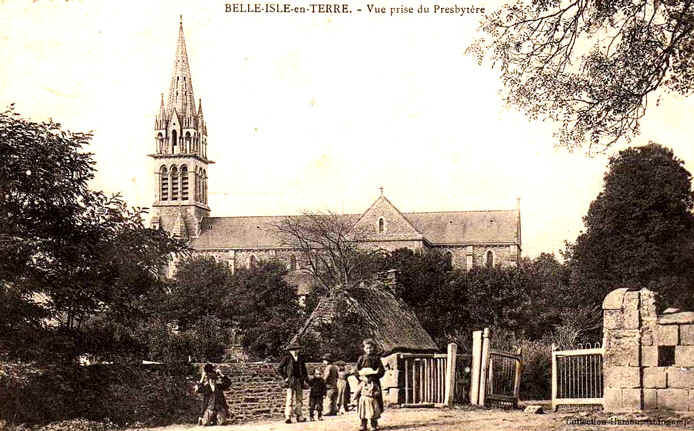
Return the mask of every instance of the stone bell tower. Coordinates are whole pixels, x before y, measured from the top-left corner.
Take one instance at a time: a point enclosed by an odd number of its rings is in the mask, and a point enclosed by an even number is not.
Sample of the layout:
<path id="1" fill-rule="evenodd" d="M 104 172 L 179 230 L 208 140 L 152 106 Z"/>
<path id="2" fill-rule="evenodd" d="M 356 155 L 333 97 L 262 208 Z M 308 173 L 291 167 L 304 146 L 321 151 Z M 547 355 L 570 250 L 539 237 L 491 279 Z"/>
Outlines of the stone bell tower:
<path id="1" fill-rule="evenodd" d="M 151 223 L 153 228 L 161 228 L 185 239 L 196 238 L 200 232 L 200 223 L 203 217 L 209 216 L 207 175 L 208 165 L 215 163 L 207 158 L 207 131 L 200 98 L 196 109 L 192 80 L 181 18 L 174 62 L 166 102 L 162 92 L 159 111 L 155 118 L 154 131 L 154 152 L 148 156 L 154 159 L 155 191 Z"/>

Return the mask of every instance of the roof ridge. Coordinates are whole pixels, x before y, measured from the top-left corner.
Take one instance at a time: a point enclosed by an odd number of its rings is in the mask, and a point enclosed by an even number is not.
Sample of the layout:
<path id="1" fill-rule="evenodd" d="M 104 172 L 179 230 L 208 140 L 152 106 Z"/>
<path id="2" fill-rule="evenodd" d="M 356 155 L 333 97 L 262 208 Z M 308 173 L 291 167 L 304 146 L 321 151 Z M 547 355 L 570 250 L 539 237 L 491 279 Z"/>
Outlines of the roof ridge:
<path id="1" fill-rule="evenodd" d="M 462 213 L 485 212 L 514 212 L 518 209 L 498 209 L 496 210 L 455 210 L 433 211 L 425 211 L 407 212 L 402 214 L 432 214 L 436 213 L 440 214 L 451 213 Z"/>
<path id="2" fill-rule="evenodd" d="M 266 218 L 289 217 L 301 217 L 305 214 L 293 214 L 291 215 L 260 215 L 238 216 L 207 216 L 203 218 L 208 219 L 230 219 L 235 218 L 239 219 L 244 218 Z M 361 214 L 334 214 L 340 216 L 358 216 Z"/>

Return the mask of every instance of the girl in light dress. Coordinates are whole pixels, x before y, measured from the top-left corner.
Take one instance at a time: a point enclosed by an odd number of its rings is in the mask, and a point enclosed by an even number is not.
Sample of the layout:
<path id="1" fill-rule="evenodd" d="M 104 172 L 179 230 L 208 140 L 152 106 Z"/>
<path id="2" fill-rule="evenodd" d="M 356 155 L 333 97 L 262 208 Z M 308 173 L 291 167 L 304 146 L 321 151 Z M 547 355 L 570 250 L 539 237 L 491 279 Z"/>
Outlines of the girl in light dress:
<path id="1" fill-rule="evenodd" d="M 363 341 L 364 354 L 357 361 L 357 367 L 361 380 L 360 385 L 355 396 L 358 400 L 357 407 L 357 412 L 361 422 L 361 426 L 360 430 L 365 431 L 369 421 L 372 430 L 378 430 L 378 420 L 383 412 L 384 406 L 380 383 L 380 379 L 384 376 L 385 372 L 380 356 L 376 352 L 376 342 L 372 339 L 367 339 Z"/>

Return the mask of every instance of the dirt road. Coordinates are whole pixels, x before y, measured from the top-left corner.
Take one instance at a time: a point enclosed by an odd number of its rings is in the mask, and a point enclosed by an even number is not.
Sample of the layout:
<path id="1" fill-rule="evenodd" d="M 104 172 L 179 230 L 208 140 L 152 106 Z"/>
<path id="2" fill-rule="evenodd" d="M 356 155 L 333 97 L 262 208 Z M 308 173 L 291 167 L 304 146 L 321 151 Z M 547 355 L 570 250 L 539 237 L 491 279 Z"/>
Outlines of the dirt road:
<path id="1" fill-rule="evenodd" d="M 536 415 L 524 413 L 520 410 L 455 408 L 453 409 L 387 409 L 379 423 L 383 431 L 547 431 L 557 430 L 566 431 L 632 431 L 669 431 L 681 429 L 694 429 L 694 417 L 673 417 L 659 418 L 653 415 L 652 420 L 688 420 L 688 424 L 679 423 L 675 426 L 671 425 L 655 425 L 647 423 L 647 417 L 636 417 L 637 424 L 629 425 L 624 422 L 614 425 L 594 425 L 595 421 L 614 419 L 625 421 L 635 419 L 630 416 L 621 416 L 617 417 L 604 414 L 578 416 L 576 413 L 552 413 Z M 153 431 L 179 431 L 196 429 L 214 431 L 325 431 L 359 430 L 359 423 L 354 413 L 345 416 L 327 417 L 323 421 L 287 424 L 280 421 L 251 423 L 252 424 L 219 426 L 202 428 L 191 424 L 178 425 L 149 429 Z M 568 424 L 569 419 L 582 420 L 584 424 Z"/>

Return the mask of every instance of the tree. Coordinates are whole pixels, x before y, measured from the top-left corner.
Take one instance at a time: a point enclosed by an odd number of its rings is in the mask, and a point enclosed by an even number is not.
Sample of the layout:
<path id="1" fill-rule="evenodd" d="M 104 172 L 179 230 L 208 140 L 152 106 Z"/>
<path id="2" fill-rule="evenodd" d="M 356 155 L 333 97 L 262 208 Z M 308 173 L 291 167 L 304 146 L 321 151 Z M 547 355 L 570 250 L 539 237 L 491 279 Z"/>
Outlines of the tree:
<path id="1" fill-rule="evenodd" d="M 298 298 L 295 288 L 287 284 L 284 279 L 287 272 L 286 266 L 282 262 L 276 261 L 261 261 L 257 266 L 247 269 L 243 268 L 238 270 L 234 275 L 231 287 L 224 301 L 224 307 L 233 308 L 236 312 L 235 317 L 243 335 L 243 344 L 251 353 L 260 358 L 279 357 L 288 340 L 294 335 L 306 319 L 306 315 L 299 304 Z"/>
<path id="2" fill-rule="evenodd" d="M 183 260 L 176 267 L 175 279 L 169 290 L 163 297 L 164 304 L 163 309 L 169 319 L 176 322 L 180 330 L 184 330 L 206 316 L 214 315 L 223 320 L 228 321 L 228 326 L 230 326 L 238 307 L 225 307 L 224 303 L 227 299 L 231 288 L 233 276 L 231 270 L 225 262 L 217 262 L 213 257 L 196 255 Z"/>
<path id="3" fill-rule="evenodd" d="M 338 287 L 348 290 L 359 282 L 368 278 L 380 269 L 379 264 L 383 255 L 379 250 L 360 248 L 358 243 L 365 238 L 366 233 L 354 227 L 352 220 L 333 213 L 306 213 L 301 216 L 286 217 L 272 227 L 282 239 L 283 245 L 300 251 L 307 270 L 319 284 L 324 292 L 332 292 Z"/>
<path id="4" fill-rule="evenodd" d="M 435 249 L 414 251 L 406 248 L 400 248 L 387 254 L 382 265 L 384 268 L 397 270 L 397 283 L 396 294 L 416 310 L 428 302 L 432 294 L 436 292 L 438 288 L 446 283 L 448 274 L 452 269 L 451 262 L 444 253 Z"/>
<path id="5" fill-rule="evenodd" d="M 520 108 L 531 119 L 550 119 L 559 123 L 558 143 L 571 149 L 587 143 L 589 153 L 592 149 L 601 150 L 621 140 L 628 142 L 633 134 L 638 134 L 640 120 L 645 114 L 649 99 L 659 89 L 689 95 L 694 87 L 694 6 L 692 0 L 565 0 L 516 0 L 485 17 L 481 25 L 485 36 L 474 42 L 468 50 L 481 62 L 488 56 L 499 69 L 504 86 L 504 97 L 507 102 Z"/>
<path id="6" fill-rule="evenodd" d="M 109 197 L 89 189 L 88 184 L 96 174 L 91 153 L 83 152 L 92 135 L 66 131 L 53 122 L 39 124 L 23 119 L 11 109 L 0 113 L 0 204 L 0 286 L 3 296 L 12 299 L 7 305 L 32 313 L 31 326 L 37 327 L 36 318 L 50 317 L 58 328 L 48 330 L 43 319 L 39 324 L 45 336 L 60 339 L 68 354 L 78 353 L 84 323 L 97 313 L 109 313 L 112 319 L 132 320 L 145 311 L 146 297 L 161 287 L 158 277 L 159 268 L 168 261 L 170 254 L 186 251 L 185 244 L 160 231 L 145 228 L 142 220 L 145 210 L 138 208 L 129 208 L 118 195 Z M 0 316 L 0 327 L 9 327 L 22 322 L 15 317 L 23 313 L 9 312 Z M 47 341 L 34 337 L 29 344 Z M 4 337 L 14 336 L 3 332 Z"/>
<path id="7" fill-rule="evenodd" d="M 607 172 L 604 177 L 604 188 L 592 203 L 584 219 L 585 229 L 572 244 L 567 244 L 566 255 L 571 272 L 572 284 L 577 300 L 587 305 L 601 304 L 603 298 L 612 289 L 622 286 L 648 287 L 661 293 L 666 303 L 692 307 L 692 284 L 694 221 L 692 214 L 694 199 L 691 189 L 691 175 L 670 149 L 652 143 L 645 146 L 623 150 L 610 159 Z"/>

